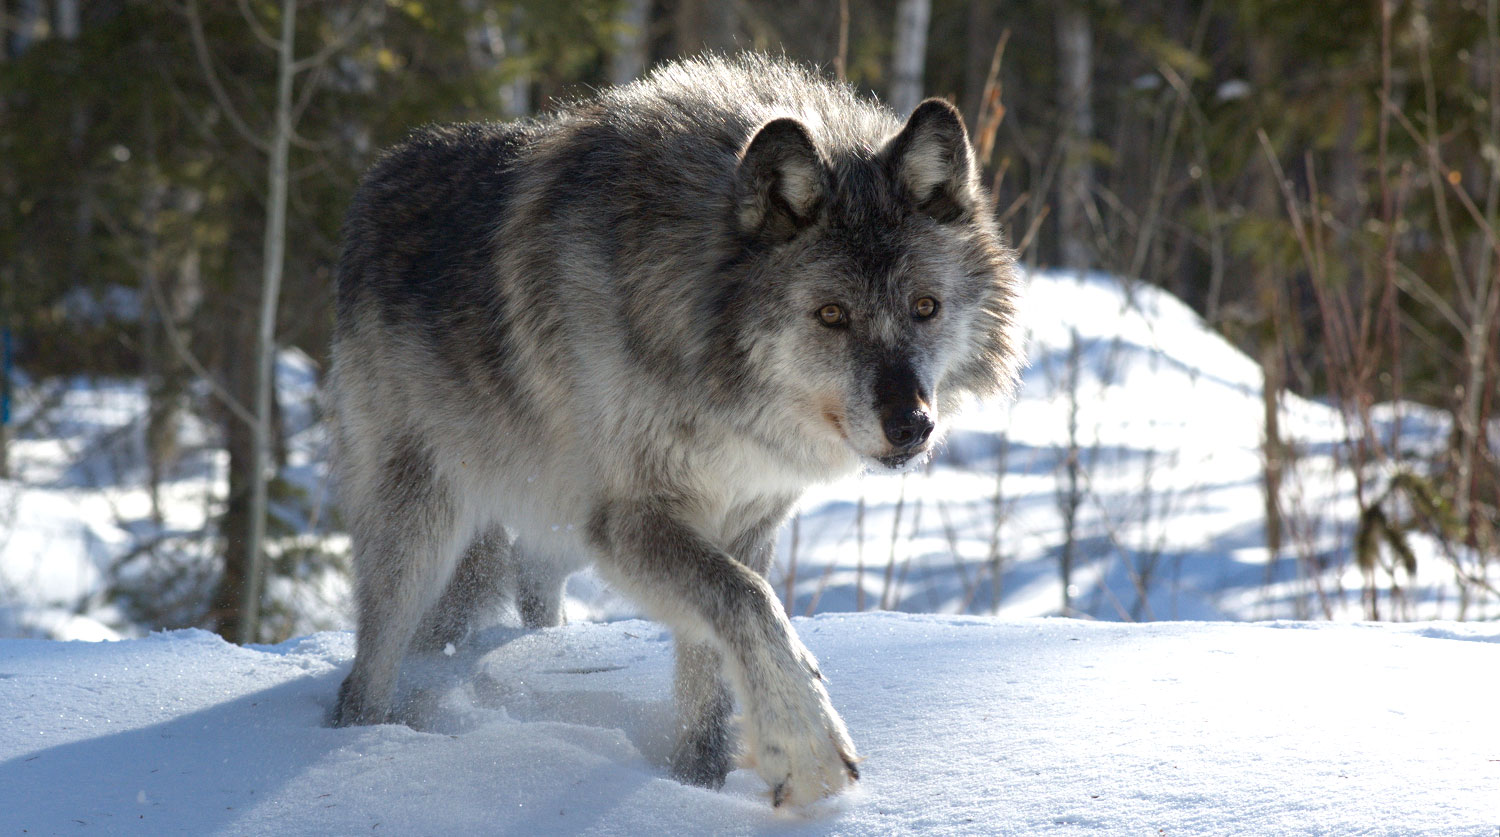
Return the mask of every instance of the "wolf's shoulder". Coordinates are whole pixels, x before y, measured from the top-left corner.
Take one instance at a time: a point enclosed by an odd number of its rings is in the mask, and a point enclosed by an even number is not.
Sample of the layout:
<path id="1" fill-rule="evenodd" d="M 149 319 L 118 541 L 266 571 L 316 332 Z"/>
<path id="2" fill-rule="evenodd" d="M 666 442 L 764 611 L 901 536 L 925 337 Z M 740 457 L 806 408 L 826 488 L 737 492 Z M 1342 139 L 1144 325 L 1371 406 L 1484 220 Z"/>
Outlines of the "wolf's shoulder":
<path id="1" fill-rule="evenodd" d="M 340 307 L 347 308 L 368 290 L 376 293 L 391 310 L 415 307 L 430 314 L 450 307 L 447 298 L 480 295 L 496 225 L 510 199 L 518 154 L 532 141 L 537 129 L 532 123 L 471 123 L 425 126 L 412 131 L 405 140 L 383 152 L 367 172 L 353 198 L 344 225 L 345 244 L 338 281 Z"/>

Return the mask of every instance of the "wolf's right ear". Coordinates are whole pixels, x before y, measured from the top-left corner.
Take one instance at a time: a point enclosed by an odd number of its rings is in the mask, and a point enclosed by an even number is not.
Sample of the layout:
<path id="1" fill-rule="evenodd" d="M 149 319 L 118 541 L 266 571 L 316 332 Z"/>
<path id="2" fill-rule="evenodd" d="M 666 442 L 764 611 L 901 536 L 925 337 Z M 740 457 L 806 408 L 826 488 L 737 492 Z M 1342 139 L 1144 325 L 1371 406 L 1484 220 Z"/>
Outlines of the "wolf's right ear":
<path id="1" fill-rule="evenodd" d="M 786 241 L 815 220 L 830 190 L 828 168 L 806 127 L 794 118 L 779 118 L 764 124 L 741 153 L 736 176 L 734 200 L 737 222 L 742 233 L 778 241 Z"/>

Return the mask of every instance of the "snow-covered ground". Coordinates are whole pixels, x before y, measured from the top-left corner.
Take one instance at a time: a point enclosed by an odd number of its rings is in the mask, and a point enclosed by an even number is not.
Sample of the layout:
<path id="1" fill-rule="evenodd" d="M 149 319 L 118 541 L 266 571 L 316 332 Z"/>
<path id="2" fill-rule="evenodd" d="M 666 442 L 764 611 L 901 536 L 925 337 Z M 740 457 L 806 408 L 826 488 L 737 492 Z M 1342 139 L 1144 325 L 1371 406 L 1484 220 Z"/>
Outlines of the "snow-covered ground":
<path id="1" fill-rule="evenodd" d="M 272 647 L 239 648 L 201 631 L 183 631 L 106 644 L 0 640 L 0 834 L 787 834 L 1430 835 L 1493 837 L 1500 829 L 1500 713 L 1495 712 L 1500 626 L 1450 622 L 1419 625 L 1170 623 L 1132 625 L 1064 619 L 1000 621 L 984 617 L 898 614 L 829 614 L 795 623 L 830 679 L 830 691 L 865 759 L 856 791 L 801 812 L 774 811 L 765 785 L 749 770 L 737 770 L 720 793 L 670 781 L 663 764 L 671 728 L 670 641 L 657 625 L 636 621 L 575 625 L 532 633 L 492 628 L 456 654 L 410 665 L 403 685 L 413 725 L 331 730 L 323 722 L 353 652 L 349 633 L 320 633 Z"/>

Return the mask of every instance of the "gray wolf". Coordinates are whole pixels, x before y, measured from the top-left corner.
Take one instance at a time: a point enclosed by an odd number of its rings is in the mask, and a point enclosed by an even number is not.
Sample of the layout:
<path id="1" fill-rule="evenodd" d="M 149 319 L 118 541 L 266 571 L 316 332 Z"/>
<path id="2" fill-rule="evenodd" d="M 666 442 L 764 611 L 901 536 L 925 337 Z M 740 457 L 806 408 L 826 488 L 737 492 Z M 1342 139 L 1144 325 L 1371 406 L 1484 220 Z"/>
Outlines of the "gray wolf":
<path id="1" fill-rule="evenodd" d="M 372 166 L 351 203 L 340 266 L 331 392 L 338 480 L 356 562 L 357 656 L 338 696 L 334 724 L 390 721 L 397 670 L 406 651 L 460 640 L 474 617 L 511 597 L 530 627 L 560 624 L 563 581 L 586 563 L 674 631 L 680 734 L 669 762 L 672 776 L 696 785 L 720 786 L 738 755 L 730 710 L 739 705 L 743 760 L 770 784 L 774 804 L 801 805 L 838 792 L 858 778 L 857 752 L 828 695 L 817 661 L 800 640 L 766 580 L 776 531 L 807 486 L 869 468 L 902 469 L 928 455 L 961 402 L 1011 387 L 1021 358 L 1014 325 L 1014 261 L 979 187 L 974 156 L 958 111 L 943 100 L 924 101 L 906 120 L 791 62 L 754 56 L 686 60 L 532 122 L 435 127 L 419 131 Z"/>

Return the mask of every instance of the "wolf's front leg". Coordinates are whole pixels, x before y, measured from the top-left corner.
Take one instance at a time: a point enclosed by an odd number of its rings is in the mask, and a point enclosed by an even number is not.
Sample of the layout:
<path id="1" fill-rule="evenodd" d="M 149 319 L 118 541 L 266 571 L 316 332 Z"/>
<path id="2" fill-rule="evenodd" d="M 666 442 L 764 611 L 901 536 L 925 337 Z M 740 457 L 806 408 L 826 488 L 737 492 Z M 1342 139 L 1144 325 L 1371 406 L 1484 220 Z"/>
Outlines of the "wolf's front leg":
<path id="1" fill-rule="evenodd" d="M 774 804 L 802 805 L 838 792 L 857 778 L 856 754 L 844 724 L 832 706 L 814 658 L 797 637 L 767 582 L 755 571 L 706 540 L 662 508 L 646 504 L 613 504 L 597 513 L 590 534 L 602 553 L 600 566 L 608 576 L 679 633 L 679 642 L 698 642 L 718 651 L 743 710 L 746 751 L 755 770 L 772 788 Z M 714 715 L 710 706 L 707 711 L 687 720 L 691 723 Z M 703 730 L 705 742 L 711 743 L 711 730 Z"/>
<path id="2" fill-rule="evenodd" d="M 733 701 L 724 678 L 724 660 L 713 643 L 696 643 L 683 640 L 676 644 L 675 694 L 680 718 L 680 726 L 670 762 L 672 775 L 681 782 L 718 789 L 733 766 L 736 744 L 731 727 Z M 749 525 L 731 544 L 728 551 L 732 557 L 762 577 L 766 576 L 774 554 L 774 537 L 792 502 L 788 499 L 781 502 L 770 502 L 760 509 L 752 507 L 743 511 Z"/>

